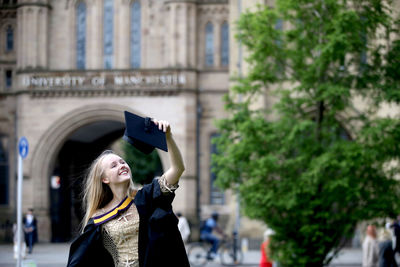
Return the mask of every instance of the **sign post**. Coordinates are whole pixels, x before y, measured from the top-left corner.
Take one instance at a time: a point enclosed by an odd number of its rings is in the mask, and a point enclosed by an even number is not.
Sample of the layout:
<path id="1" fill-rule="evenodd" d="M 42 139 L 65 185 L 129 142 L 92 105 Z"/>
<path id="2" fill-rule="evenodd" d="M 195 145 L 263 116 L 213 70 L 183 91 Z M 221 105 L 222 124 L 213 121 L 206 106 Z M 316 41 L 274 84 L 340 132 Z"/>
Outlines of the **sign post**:
<path id="1" fill-rule="evenodd" d="M 22 234 L 22 192 L 23 170 L 23 160 L 28 154 L 29 147 L 28 142 L 28 141 L 25 137 L 21 137 L 19 141 L 18 146 L 19 153 L 18 162 L 18 169 L 17 192 L 17 256 L 18 254 L 17 261 L 17 267 L 21 267 L 22 262 L 21 261 L 22 255 L 21 250 Z"/>

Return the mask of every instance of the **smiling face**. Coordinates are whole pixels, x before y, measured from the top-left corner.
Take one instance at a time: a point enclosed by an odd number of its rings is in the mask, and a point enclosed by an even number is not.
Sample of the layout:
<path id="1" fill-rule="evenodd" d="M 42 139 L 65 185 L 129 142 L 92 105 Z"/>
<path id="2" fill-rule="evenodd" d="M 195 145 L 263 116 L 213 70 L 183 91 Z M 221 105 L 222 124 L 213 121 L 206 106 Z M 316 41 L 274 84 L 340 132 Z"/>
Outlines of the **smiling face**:
<path id="1" fill-rule="evenodd" d="M 129 183 L 131 178 L 131 171 L 128 165 L 122 158 L 117 155 L 113 154 L 110 154 L 105 156 L 102 162 L 102 167 L 104 171 L 102 182 L 106 184 L 113 185 Z"/>

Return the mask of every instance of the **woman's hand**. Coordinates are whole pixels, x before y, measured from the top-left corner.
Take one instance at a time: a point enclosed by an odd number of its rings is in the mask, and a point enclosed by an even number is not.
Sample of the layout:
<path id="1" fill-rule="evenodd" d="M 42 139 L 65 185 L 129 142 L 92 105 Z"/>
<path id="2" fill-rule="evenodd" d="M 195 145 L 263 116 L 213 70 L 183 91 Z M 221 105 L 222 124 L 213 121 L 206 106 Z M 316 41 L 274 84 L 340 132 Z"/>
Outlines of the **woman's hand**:
<path id="1" fill-rule="evenodd" d="M 155 119 L 153 119 L 154 124 L 158 126 L 159 130 L 161 130 L 166 133 L 169 134 L 171 131 L 170 123 L 167 121 L 163 120 L 159 120 L 159 121 Z"/>

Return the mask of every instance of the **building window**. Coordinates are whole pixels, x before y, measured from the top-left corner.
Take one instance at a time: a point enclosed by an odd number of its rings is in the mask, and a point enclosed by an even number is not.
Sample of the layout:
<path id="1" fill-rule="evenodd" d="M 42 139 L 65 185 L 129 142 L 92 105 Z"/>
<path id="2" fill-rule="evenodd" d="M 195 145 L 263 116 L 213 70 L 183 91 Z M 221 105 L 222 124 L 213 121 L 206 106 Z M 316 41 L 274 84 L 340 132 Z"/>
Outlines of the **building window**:
<path id="1" fill-rule="evenodd" d="M 283 30 L 283 20 L 279 18 L 276 23 L 275 25 L 275 29 L 281 31 Z"/>
<path id="2" fill-rule="evenodd" d="M 6 136 L 0 135 L 0 204 L 8 204 L 8 183 L 9 179 L 8 175 L 9 175 L 8 171 L 9 167 L 8 158 L 8 139 Z"/>
<path id="3" fill-rule="evenodd" d="M 211 143 L 210 152 L 211 152 L 210 169 L 210 204 L 217 205 L 223 205 L 225 202 L 225 198 L 224 193 L 222 190 L 215 186 L 216 174 L 213 172 L 212 167 L 213 169 L 212 155 L 218 153 L 216 144 L 213 143 L 213 139 L 219 136 L 219 134 L 213 134 L 210 139 Z"/>
<path id="4" fill-rule="evenodd" d="M 283 57 L 278 57 L 276 60 L 276 67 L 277 73 L 275 74 L 279 77 L 281 77 L 284 75 L 285 71 L 285 61 Z M 283 30 L 283 19 L 279 18 L 278 18 L 275 24 L 275 30 L 282 32 Z M 283 46 L 283 42 L 282 39 L 278 38 L 275 41 L 275 42 L 278 47 L 282 47 Z"/>
<path id="5" fill-rule="evenodd" d="M 275 27 L 276 30 L 279 31 L 283 31 L 283 20 L 279 18 L 276 22 Z M 282 40 L 278 39 L 277 38 L 276 43 L 278 46 L 282 46 Z"/>
<path id="6" fill-rule="evenodd" d="M 77 7 L 76 24 L 76 51 L 77 49 L 76 58 L 76 64 L 78 69 L 85 69 L 86 57 L 86 7 L 85 3 L 81 2 L 82 3 L 79 3 Z"/>
<path id="7" fill-rule="evenodd" d="M 130 29 L 130 63 L 132 68 L 140 68 L 141 64 L 141 6 L 139 1 L 134 1 L 131 6 Z"/>
<path id="8" fill-rule="evenodd" d="M 206 32 L 205 37 L 205 65 L 208 66 L 213 66 L 214 64 L 214 31 L 213 24 L 210 22 L 206 24 L 206 29 L 205 27 Z"/>
<path id="9" fill-rule="evenodd" d="M 14 48 L 14 32 L 12 27 L 10 26 L 8 26 L 6 32 L 6 51 L 8 52 L 13 50 Z"/>
<path id="10" fill-rule="evenodd" d="M 103 34 L 104 56 L 104 68 L 107 69 L 111 69 L 112 67 L 113 55 L 113 0 L 104 0 L 104 19 Z"/>
<path id="11" fill-rule="evenodd" d="M 366 29 L 362 29 L 360 36 L 362 44 L 362 48 L 363 48 L 360 55 L 360 72 L 362 72 L 366 70 L 368 62 L 367 52 L 368 48 L 368 42 L 367 31 Z M 364 17 L 362 17 L 361 19 L 365 26 L 367 19 Z"/>
<path id="12" fill-rule="evenodd" d="M 221 65 L 224 66 L 228 66 L 229 64 L 229 24 L 226 22 L 224 22 L 221 27 Z"/>
<path id="13" fill-rule="evenodd" d="M 12 87 L 12 70 L 6 70 L 5 73 L 5 87 L 8 89 Z"/>

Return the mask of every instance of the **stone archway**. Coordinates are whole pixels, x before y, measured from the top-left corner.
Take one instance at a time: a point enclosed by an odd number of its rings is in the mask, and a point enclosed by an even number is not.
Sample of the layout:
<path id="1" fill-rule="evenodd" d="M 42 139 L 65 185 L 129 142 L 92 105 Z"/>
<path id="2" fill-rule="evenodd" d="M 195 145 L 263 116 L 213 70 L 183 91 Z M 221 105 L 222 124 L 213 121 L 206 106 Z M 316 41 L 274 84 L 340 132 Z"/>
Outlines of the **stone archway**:
<path id="1" fill-rule="evenodd" d="M 34 151 L 30 167 L 31 173 L 31 178 L 33 182 L 33 191 L 42 193 L 35 196 L 33 205 L 39 220 L 39 228 L 41 240 L 46 241 L 50 241 L 51 237 L 51 223 L 49 211 L 50 206 L 49 180 L 53 170 L 57 156 L 64 144 L 73 133 L 87 125 L 102 121 L 114 121 L 124 123 L 124 118 L 123 111 L 126 110 L 139 114 L 141 113 L 124 106 L 100 103 L 99 104 L 81 107 L 65 115 L 52 125 L 48 129 L 42 136 Z"/>

